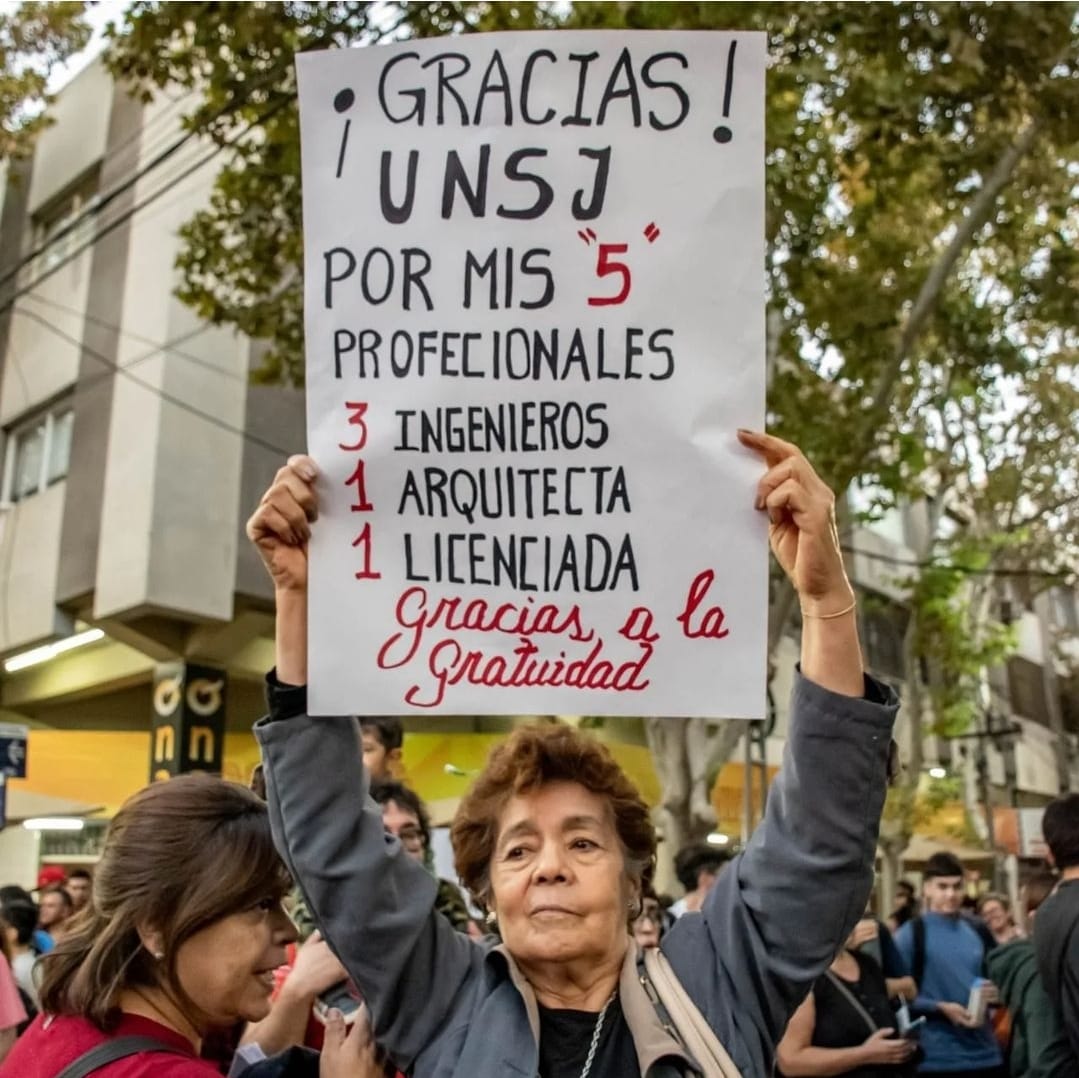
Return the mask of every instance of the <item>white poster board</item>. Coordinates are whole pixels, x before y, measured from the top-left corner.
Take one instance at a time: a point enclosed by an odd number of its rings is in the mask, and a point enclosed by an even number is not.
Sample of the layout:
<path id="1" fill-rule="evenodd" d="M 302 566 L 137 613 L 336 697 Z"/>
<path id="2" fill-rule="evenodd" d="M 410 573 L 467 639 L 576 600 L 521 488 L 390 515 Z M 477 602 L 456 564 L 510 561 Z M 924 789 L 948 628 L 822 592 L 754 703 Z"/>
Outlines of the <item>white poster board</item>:
<path id="1" fill-rule="evenodd" d="M 764 37 L 753 33 L 553 32 L 474 35 L 299 55 L 306 277 L 308 450 L 320 466 L 321 515 L 312 539 L 309 614 L 309 705 L 313 714 L 384 713 L 761 716 L 766 692 L 767 524 L 752 506 L 762 463 L 736 442 L 737 427 L 764 427 Z"/>

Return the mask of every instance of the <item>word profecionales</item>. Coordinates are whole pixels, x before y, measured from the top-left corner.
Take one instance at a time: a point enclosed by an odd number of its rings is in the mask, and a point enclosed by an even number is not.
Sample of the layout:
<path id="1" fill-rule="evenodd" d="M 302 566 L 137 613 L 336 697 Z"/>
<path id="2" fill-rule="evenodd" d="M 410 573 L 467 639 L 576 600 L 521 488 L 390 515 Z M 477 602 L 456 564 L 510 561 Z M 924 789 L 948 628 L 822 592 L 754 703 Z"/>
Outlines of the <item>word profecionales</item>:
<path id="1" fill-rule="evenodd" d="M 485 332 L 411 331 L 400 329 L 388 335 L 374 329 L 334 331 L 334 377 L 363 379 L 432 377 L 521 381 L 668 380 L 674 373 L 673 330 L 626 327 L 622 332 L 609 334 L 602 326 L 591 331 L 515 328 Z"/>

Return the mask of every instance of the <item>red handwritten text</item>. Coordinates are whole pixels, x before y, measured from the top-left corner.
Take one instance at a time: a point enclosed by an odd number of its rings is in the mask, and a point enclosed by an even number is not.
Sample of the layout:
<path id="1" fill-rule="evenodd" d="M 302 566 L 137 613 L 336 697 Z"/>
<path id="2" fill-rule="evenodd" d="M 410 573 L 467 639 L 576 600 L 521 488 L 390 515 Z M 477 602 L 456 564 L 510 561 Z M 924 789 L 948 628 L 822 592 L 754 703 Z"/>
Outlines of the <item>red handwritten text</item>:
<path id="1" fill-rule="evenodd" d="M 380 669 L 395 668 L 410 662 L 420 649 L 426 631 L 432 629 L 456 632 L 465 630 L 486 633 L 500 633 L 524 637 L 539 634 L 563 636 L 574 642 L 590 642 L 594 637 L 594 629 L 585 629 L 579 605 L 575 604 L 565 610 L 552 603 L 535 604 L 531 598 L 522 603 L 505 602 L 493 604 L 483 599 L 441 598 L 432 606 L 425 587 L 408 588 L 400 597 L 395 608 L 395 620 L 403 631 L 393 633 L 380 648 L 377 659 Z"/>
<path id="2" fill-rule="evenodd" d="M 704 638 L 721 639 L 729 635 L 729 630 L 724 627 L 725 615 L 723 609 L 717 606 L 710 607 L 699 615 L 698 621 L 694 621 L 699 609 L 704 602 L 715 577 L 715 572 L 709 569 L 699 573 L 691 584 L 683 612 L 675 619 L 681 624 L 683 635 L 691 639 Z"/>

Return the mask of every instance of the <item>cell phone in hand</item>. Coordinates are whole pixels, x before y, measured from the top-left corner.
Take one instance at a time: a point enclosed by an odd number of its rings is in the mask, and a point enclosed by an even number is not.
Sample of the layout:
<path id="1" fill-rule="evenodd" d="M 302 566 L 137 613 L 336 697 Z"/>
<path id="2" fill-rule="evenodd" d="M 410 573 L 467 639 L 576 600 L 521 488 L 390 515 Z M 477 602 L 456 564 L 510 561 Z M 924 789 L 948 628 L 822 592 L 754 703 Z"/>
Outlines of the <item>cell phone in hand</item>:
<path id="1" fill-rule="evenodd" d="M 900 1035 L 908 1039 L 916 1039 L 918 1036 L 922 1027 L 926 1024 L 926 1017 L 923 1015 L 909 1022 L 906 1029 Z"/>
<path id="2" fill-rule="evenodd" d="M 313 1012 L 318 1020 L 325 1024 L 328 1019 L 329 1012 L 334 1009 L 340 1011 L 347 1025 L 356 1020 L 363 1002 L 361 997 L 350 980 L 345 980 L 325 991 L 317 997 L 313 1007 Z"/>

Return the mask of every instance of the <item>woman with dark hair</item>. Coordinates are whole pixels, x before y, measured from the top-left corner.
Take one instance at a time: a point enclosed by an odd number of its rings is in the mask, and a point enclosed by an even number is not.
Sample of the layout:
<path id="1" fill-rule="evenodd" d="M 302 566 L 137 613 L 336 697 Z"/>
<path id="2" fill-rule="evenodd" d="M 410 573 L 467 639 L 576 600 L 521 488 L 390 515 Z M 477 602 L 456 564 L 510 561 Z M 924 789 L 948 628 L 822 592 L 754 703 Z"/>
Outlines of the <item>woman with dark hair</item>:
<path id="1" fill-rule="evenodd" d="M 864 934 L 857 927 L 824 975 L 818 978 L 806 999 L 793 1015 L 777 1051 L 777 1062 L 784 1078 L 845 1075 L 851 1078 L 915 1078 L 917 1041 L 899 1037 L 883 971 L 875 959 L 857 950 Z"/>
<path id="2" fill-rule="evenodd" d="M 803 618 L 801 673 L 796 680 L 786 761 L 772 788 L 764 824 L 712 888 L 700 912 L 683 916 L 656 947 L 640 951 L 629 932 L 653 875 L 656 841 L 647 804 L 604 746 L 567 725 L 524 727 L 497 748 L 460 807 L 451 831 L 458 874 L 498 926 L 502 944 L 478 943 L 454 931 L 434 910 L 438 885 L 397 843 L 385 837 L 380 808 L 356 793 L 366 791 L 355 720 L 306 716 L 308 540 L 317 511 L 317 467 L 309 457 L 290 458 L 247 525 L 275 585 L 277 669 L 269 681 L 270 715 L 258 724 L 275 838 L 329 941 L 367 1001 L 376 1042 L 413 1078 L 502 1078 L 506 1075 L 577 1078 L 767 1075 L 786 1021 L 849 934 L 869 895 L 896 706 L 894 694 L 863 675 L 854 599 L 837 541 L 832 494 L 795 447 L 767 435 L 740 432 L 742 443 L 764 457 L 768 468 L 757 489 L 757 507 L 769 513 L 771 548 L 799 594 Z"/>
<path id="3" fill-rule="evenodd" d="M 204 774 L 192 774 L 144 788 L 125 803 L 110 825 L 90 902 L 61 943 L 42 960 L 43 974 L 40 992 L 42 1011 L 0 1069 L 2 1078 L 52 1078 L 93 1050 L 122 1053 L 94 1071 L 95 1077 L 159 1075 L 169 1078 L 209 1078 L 219 1072 L 197 1057 L 201 1041 L 209 1031 L 266 1016 L 275 968 L 285 961 L 285 945 L 295 938 L 295 929 L 281 906 L 289 879 L 273 848 L 266 806 L 247 788 Z"/>

